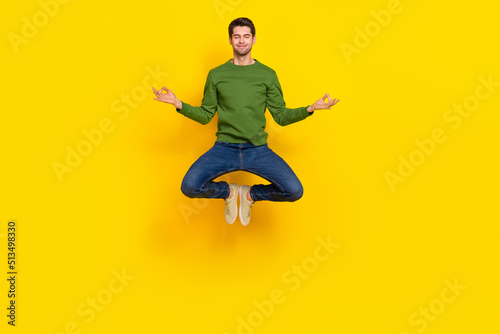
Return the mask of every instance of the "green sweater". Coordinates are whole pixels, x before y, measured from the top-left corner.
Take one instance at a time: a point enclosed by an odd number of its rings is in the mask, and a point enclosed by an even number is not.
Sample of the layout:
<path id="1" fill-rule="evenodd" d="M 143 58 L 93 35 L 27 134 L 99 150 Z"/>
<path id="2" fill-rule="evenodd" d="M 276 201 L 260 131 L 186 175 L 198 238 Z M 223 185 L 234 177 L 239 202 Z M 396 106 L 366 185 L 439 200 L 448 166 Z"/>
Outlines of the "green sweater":
<path id="1" fill-rule="evenodd" d="M 217 140 L 233 143 L 244 143 L 249 142 L 257 146 L 265 144 L 268 135 L 265 131 L 266 121 L 265 114 L 266 106 L 273 118 L 279 125 L 284 126 L 302 120 L 311 115 L 307 111 L 307 107 L 292 109 L 287 108 L 283 96 L 282 90 L 275 71 L 256 60 L 254 64 L 248 65 L 236 65 L 229 61 L 209 71 L 204 89 L 204 94 L 201 106 L 192 106 L 182 101 L 182 109 L 175 109 L 180 113 L 202 124 L 208 124 L 217 111 L 218 115 L 218 123 Z"/>

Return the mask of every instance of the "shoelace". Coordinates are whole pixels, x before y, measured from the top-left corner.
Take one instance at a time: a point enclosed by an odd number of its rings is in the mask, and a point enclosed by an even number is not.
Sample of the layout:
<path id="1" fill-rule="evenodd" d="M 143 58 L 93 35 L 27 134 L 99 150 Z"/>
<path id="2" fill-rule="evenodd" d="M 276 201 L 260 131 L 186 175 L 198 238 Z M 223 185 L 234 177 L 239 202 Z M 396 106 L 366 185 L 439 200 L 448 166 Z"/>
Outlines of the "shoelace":
<path id="1" fill-rule="evenodd" d="M 233 214 L 232 210 L 230 209 L 232 209 L 232 205 L 229 205 L 229 202 L 226 202 L 225 210 L 225 214 L 228 215 L 232 216 Z"/>

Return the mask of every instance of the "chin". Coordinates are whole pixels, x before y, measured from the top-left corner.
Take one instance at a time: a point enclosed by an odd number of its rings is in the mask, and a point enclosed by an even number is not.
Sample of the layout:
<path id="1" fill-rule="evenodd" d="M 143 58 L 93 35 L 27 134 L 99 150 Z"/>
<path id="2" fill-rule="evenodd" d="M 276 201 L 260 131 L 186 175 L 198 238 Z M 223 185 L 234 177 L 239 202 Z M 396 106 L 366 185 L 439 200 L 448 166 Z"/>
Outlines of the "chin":
<path id="1" fill-rule="evenodd" d="M 240 50 L 236 49 L 237 50 L 233 50 L 240 56 L 244 56 L 250 53 L 251 49 L 249 49 L 249 50 L 245 52 L 241 52 Z"/>

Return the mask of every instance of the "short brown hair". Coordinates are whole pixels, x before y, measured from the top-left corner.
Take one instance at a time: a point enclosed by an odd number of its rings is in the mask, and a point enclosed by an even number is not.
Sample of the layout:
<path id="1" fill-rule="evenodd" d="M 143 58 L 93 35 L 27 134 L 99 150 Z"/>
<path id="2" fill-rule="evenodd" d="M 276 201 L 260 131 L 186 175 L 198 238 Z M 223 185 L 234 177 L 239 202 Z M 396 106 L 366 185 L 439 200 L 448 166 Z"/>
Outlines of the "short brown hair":
<path id="1" fill-rule="evenodd" d="M 245 17 L 239 17 L 241 18 L 234 19 L 230 24 L 228 30 L 230 39 L 232 36 L 234 27 L 239 26 L 245 26 L 249 27 L 251 31 L 252 37 L 255 36 L 255 27 L 252 21 L 249 19 Z"/>

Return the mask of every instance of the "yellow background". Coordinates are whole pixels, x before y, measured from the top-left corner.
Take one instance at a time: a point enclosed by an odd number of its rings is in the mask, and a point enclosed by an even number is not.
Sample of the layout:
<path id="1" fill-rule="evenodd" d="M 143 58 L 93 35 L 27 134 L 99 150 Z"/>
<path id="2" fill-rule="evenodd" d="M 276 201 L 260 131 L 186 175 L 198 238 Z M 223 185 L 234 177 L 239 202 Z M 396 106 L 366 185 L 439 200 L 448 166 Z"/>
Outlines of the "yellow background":
<path id="1" fill-rule="evenodd" d="M 4 3 L 0 16 L 1 35 L 0 132 L 1 149 L 0 204 L 2 276 L 0 287 L 3 333 L 374 333 L 498 333 L 499 285 L 498 265 L 499 215 L 499 85 L 455 130 L 444 118 L 448 109 L 473 97 L 482 77 L 500 82 L 498 5 L 486 0 L 462 2 L 452 1 L 402 0 L 386 26 L 377 25 L 372 13 L 390 9 L 389 1 L 317 1 L 283 2 L 238 0 L 202 1 L 72 1 L 52 7 L 50 17 L 38 1 Z M 207 72 L 232 57 L 227 35 L 228 22 L 242 15 L 252 19 L 258 32 L 252 56 L 277 71 L 288 107 L 307 106 L 327 92 L 341 100 L 332 110 L 318 111 L 305 121 L 282 128 L 268 122 L 269 145 L 289 163 L 304 184 L 304 197 L 296 203 L 257 202 L 249 227 L 224 223 L 222 200 L 190 200 L 180 193 L 180 183 L 187 169 L 215 141 L 216 122 L 203 126 L 176 113 L 174 107 L 154 101 L 150 89 L 141 88 L 151 69 L 159 69 L 162 76 L 155 87 L 167 86 L 182 100 L 199 106 Z M 17 221 L 17 327 L 7 326 L 6 236 L 8 220 Z M 406 159 L 419 148 L 414 141 L 429 139 L 437 127 L 447 136 L 411 175 L 391 189 L 385 172 L 397 173 L 401 156 Z M 85 144 L 84 132 L 98 129 L 103 119 L 111 128 L 74 169 L 58 178 L 53 168 L 54 162 L 64 164 L 69 150 Z M 357 31 L 372 27 L 369 43 L 347 58 L 340 45 L 356 46 Z M 259 318 L 257 304 L 270 299 L 273 292 L 282 292 L 282 303 L 274 303 L 270 315 Z M 313 257 L 320 244 L 318 238 L 339 244 L 324 262 Z M 36 20 L 40 27 L 16 47 L 9 38 L 23 35 L 23 25 Z M 259 182 L 258 177 L 235 172 L 225 178 L 234 182 Z M 308 277 L 290 273 L 296 266 L 309 268 Z M 94 298 L 100 305 L 91 320 L 89 302 Z M 446 283 L 458 282 L 462 290 L 454 295 Z M 120 286 L 115 274 L 125 272 L 128 280 Z M 419 313 L 428 308 L 439 314 L 426 318 Z M 129 107 L 122 99 L 136 94 Z M 301 286 L 292 290 L 291 278 Z"/>

